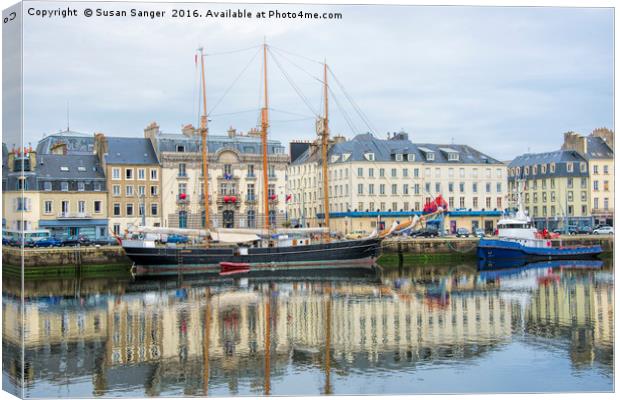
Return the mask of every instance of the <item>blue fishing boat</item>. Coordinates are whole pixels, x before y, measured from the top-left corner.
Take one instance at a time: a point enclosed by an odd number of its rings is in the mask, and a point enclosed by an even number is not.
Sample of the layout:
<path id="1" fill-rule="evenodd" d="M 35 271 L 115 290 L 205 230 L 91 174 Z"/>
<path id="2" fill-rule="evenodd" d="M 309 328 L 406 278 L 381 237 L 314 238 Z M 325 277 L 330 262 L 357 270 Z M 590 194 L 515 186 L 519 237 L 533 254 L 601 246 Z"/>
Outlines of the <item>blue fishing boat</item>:
<path id="1" fill-rule="evenodd" d="M 498 222 L 498 238 L 481 238 L 477 248 L 477 255 L 480 260 L 495 261 L 511 260 L 516 261 L 537 261 L 567 259 L 585 259 L 594 258 L 603 252 L 601 245 L 587 246 L 578 246 L 570 247 L 564 246 L 554 247 L 552 241 L 541 236 L 533 226 L 529 217 L 523 210 L 520 193 L 518 193 L 518 207 L 516 211 L 507 217 L 502 219 Z"/>

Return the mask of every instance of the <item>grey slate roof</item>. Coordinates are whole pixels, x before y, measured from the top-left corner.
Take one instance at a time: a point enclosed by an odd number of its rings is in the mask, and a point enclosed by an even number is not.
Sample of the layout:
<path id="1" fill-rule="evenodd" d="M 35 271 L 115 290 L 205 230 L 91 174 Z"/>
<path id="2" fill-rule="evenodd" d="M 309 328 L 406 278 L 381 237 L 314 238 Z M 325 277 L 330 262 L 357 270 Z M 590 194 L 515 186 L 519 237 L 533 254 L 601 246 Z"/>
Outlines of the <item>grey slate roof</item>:
<path id="1" fill-rule="evenodd" d="M 517 157 L 509 164 L 509 168 L 548 164 L 555 163 L 555 171 L 553 174 L 548 167 L 546 173 L 542 173 L 540 168 L 535 176 L 531 174 L 526 177 L 531 178 L 537 178 L 563 176 L 588 176 L 587 167 L 585 172 L 581 172 L 580 167 L 580 162 L 586 162 L 588 161 L 575 150 L 560 150 L 556 151 L 543 153 L 528 153 Z M 569 173 L 567 167 L 569 163 L 573 163 L 573 172 Z M 520 173 L 520 177 L 525 177 L 523 167 Z"/>
<path id="2" fill-rule="evenodd" d="M 108 152 L 105 157 L 105 159 L 108 164 L 157 164 L 158 162 L 157 156 L 149 139 L 141 138 L 117 137 L 108 137 Z"/>
<path id="3" fill-rule="evenodd" d="M 415 162 L 463 164 L 501 164 L 501 162 L 476 150 L 468 145 L 416 143 L 402 137 L 391 139 L 378 139 L 369 133 L 358 135 L 347 141 L 336 144 L 330 148 L 329 153 L 330 161 L 332 156 L 349 153 L 350 157 L 344 162 L 353 161 L 366 161 L 364 154 L 368 152 L 374 153 L 375 162 L 394 161 L 396 154 L 403 154 L 405 161 L 408 154 L 415 154 Z M 315 152 L 311 154 L 309 149 L 300 156 L 293 164 L 301 164 L 311 161 L 320 161 L 320 152 Z M 435 159 L 426 161 L 426 150 L 431 150 L 435 155 Z M 448 160 L 449 152 L 458 152 L 459 160 Z M 343 162 L 341 158 L 336 162 Z"/>
<path id="4" fill-rule="evenodd" d="M 94 146 L 94 137 L 95 136 L 68 130 L 48 135 L 39 142 L 36 149 L 37 154 L 50 154 L 50 148 L 57 143 L 62 142 L 67 143 L 67 154 L 93 154 Z"/>
<path id="5" fill-rule="evenodd" d="M 213 153 L 222 148 L 232 148 L 242 153 L 260 154 L 261 148 L 261 139 L 258 137 L 237 135 L 231 138 L 225 135 L 209 135 L 207 141 L 209 153 Z M 200 152 L 201 139 L 200 136 L 190 137 L 180 134 L 159 133 L 157 136 L 158 152 L 177 152 L 177 145 L 183 145 L 185 148 L 185 152 Z M 268 154 L 275 154 L 277 148 L 279 153 L 283 154 L 285 149 L 281 142 L 276 140 L 268 140 Z"/>
<path id="6" fill-rule="evenodd" d="M 604 140 L 600 137 L 587 136 L 587 154 L 584 156 L 588 159 L 614 159 L 614 152 Z"/>
<path id="7" fill-rule="evenodd" d="M 101 179 L 105 180 L 104 172 L 100 163 L 96 155 L 60 155 L 44 154 L 38 156 L 36 171 L 38 179 L 51 180 L 49 179 L 60 180 Z M 62 171 L 60 167 L 68 167 L 68 171 Z M 83 166 L 83 170 L 79 169 Z"/>

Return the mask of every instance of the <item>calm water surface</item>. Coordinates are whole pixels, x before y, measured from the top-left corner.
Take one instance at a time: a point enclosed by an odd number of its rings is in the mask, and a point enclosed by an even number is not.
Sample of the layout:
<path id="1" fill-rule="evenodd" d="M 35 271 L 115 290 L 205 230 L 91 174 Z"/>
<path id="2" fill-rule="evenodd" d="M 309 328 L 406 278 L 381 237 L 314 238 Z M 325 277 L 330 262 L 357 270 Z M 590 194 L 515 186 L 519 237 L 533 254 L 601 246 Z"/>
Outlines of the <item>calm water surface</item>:
<path id="1" fill-rule="evenodd" d="M 226 279 L 215 274 L 150 278 L 126 276 L 90 279 L 27 279 L 25 286 L 25 397 L 152 396 L 370 394 L 508 392 L 613 391 L 613 266 L 577 263 L 568 265 L 544 264 L 496 272 L 478 271 L 476 265 L 422 266 L 399 268 L 308 271 L 294 275 L 271 273 Z M 20 355 L 19 281 L 3 280 L 3 388 L 15 391 L 15 382 L 22 379 Z"/>

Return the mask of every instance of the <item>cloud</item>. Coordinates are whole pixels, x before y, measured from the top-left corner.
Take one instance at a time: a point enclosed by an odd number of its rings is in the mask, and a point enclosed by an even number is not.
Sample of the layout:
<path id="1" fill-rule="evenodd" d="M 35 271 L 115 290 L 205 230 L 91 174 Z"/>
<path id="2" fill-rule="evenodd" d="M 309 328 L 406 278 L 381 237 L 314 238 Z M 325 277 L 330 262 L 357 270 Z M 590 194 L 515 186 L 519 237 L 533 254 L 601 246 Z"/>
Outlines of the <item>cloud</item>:
<path id="1" fill-rule="evenodd" d="M 223 133 L 230 125 L 245 131 L 256 125 L 260 100 L 262 57 L 258 47 L 266 36 L 281 65 L 311 105 L 307 106 L 280 71 L 279 65 L 269 58 L 270 107 L 284 112 L 272 112 L 271 137 L 287 142 L 292 138 L 309 139 L 314 137 L 313 113 L 320 111 L 322 66 L 317 63 L 276 49 L 283 49 L 319 61 L 325 58 L 346 90 L 346 94 L 330 76 L 330 86 L 336 97 L 330 95 L 332 131 L 350 136 L 370 129 L 346 99 L 347 94 L 354 99 L 379 135 L 405 128 L 415 140 L 466 143 L 499 159 L 509 159 L 528 149 L 543 151 L 559 147 L 564 130 L 588 131 L 599 126 L 613 126 L 613 9 L 564 8 L 268 5 L 251 6 L 191 4 L 199 10 L 232 8 L 328 11 L 343 13 L 342 21 L 285 20 L 209 20 L 185 19 L 79 18 L 71 20 L 26 18 L 24 31 L 25 135 L 38 139 L 41 134 L 66 127 L 66 101 L 70 103 L 72 128 L 86 132 L 103 131 L 111 135 L 139 136 L 147 123 L 156 119 L 165 131 L 178 131 L 182 123 L 198 122 L 197 74 L 193 57 L 198 46 L 204 46 L 207 54 L 208 107 L 214 106 L 252 57 L 256 58 L 212 114 L 211 133 Z M 99 3 L 90 6 L 171 10 L 175 5 Z M 231 55 L 217 53 L 254 47 Z M 89 3 L 75 3 L 81 10 Z"/>

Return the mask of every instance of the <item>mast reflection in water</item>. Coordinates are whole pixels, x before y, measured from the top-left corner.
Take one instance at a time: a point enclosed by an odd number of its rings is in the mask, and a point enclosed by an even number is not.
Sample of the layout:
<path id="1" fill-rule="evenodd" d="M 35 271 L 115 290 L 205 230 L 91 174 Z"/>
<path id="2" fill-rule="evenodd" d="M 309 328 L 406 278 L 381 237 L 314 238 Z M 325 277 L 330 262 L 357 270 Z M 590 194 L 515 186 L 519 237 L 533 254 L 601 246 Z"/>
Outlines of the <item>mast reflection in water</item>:
<path id="1" fill-rule="evenodd" d="M 499 271 L 477 271 L 476 264 L 444 266 L 421 266 L 397 269 L 352 269 L 338 272 L 306 271 L 297 275 L 248 275 L 242 278 L 201 275 L 156 279 L 137 279 L 25 280 L 25 325 L 20 325 L 19 281 L 3 280 L 3 343 L 4 389 L 15 392 L 22 370 L 19 346 L 25 342 L 25 396 L 35 397 L 257 395 L 433 393 L 567 391 L 613 391 L 613 271 L 611 266 L 545 265 Z"/>

